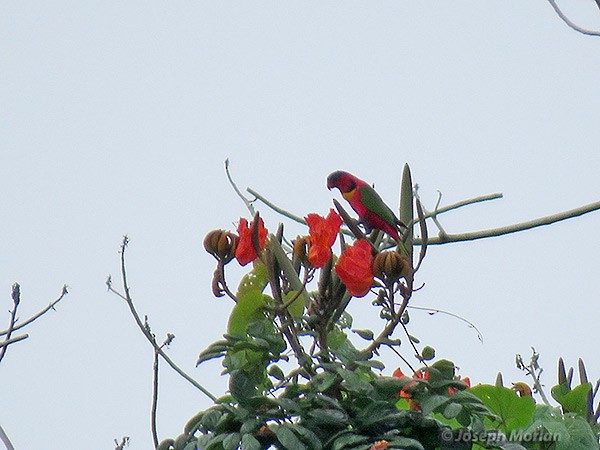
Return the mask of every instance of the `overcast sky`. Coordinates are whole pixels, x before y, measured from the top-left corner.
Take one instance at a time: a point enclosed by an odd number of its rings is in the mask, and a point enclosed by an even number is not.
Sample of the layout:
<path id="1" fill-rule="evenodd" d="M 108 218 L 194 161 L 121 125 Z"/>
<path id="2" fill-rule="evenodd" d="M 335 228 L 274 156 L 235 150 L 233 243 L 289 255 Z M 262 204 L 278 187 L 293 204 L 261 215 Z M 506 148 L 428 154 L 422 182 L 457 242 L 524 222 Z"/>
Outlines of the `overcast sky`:
<path id="1" fill-rule="evenodd" d="M 177 335 L 168 354 L 218 396 L 226 389 L 218 361 L 194 368 L 198 352 L 222 335 L 232 303 L 211 297 L 210 282 L 215 261 L 201 248 L 204 234 L 215 227 L 230 228 L 248 212 L 227 183 L 222 164 L 227 157 L 238 185 L 253 187 L 279 205 L 301 215 L 327 212 L 335 194 L 326 190 L 325 178 L 332 170 L 345 169 L 372 183 L 391 206 L 397 204 L 401 167 L 408 161 L 426 207 L 432 209 L 441 190 L 443 204 L 498 191 L 505 198 L 455 211 L 441 217 L 448 232 L 468 231 L 510 224 L 600 200 L 599 174 L 600 38 L 582 36 L 564 26 L 545 0 L 375 1 L 239 1 L 56 1 L 2 2 L 0 16 L 0 294 L 0 330 L 8 324 L 11 284 L 19 281 L 22 289 L 21 320 L 49 304 L 67 283 L 71 292 L 56 309 L 26 329 L 30 338 L 11 347 L 0 365 L 0 423 L 18 449 L 114 449 L 113 439 L 130 436 L 132 449 L 151 449 L 150 420 L 152 352 L 121 299 L 106 292 L 106 275 L 119 279 L 119 246 L 123 233 L 130 236 L 128 263 L 132 295 L 141 314 L 146 314 L 160 340 L 168 331 Z M 475 323 L 484 335 L 483 345 L 470 327 L 450 317 L 412 312 L 411 331 L 444 358 L 453 359 L 473 382 L 491 383 L 500 369 L 508 383 L 526 378 L 513 367 L 516 352 L 528 356 L 532 345 L 540 352 L 546 386 L 556 383 L 556 359 L 562 355 L 571 366 L 584 357 L 591 377 L 600 377 L 597 342 L 599 304 L 598 271 L 600 213 L 503 238 L 431 247 L 417 282 L 426 284 L 412 299 L 415 305 L 446 309 Z M 162 364 L 158 429 L 160 438 L 178 436 L 188 418 L 210 405 L 209 400 Z M 600 28 L 600 14 L 592 0 L 562 0 L 566 12 L 583 26 Z M 377 312 L 368 300 L 351 305 L 359 327 L 377 326 Z M 282 219 L 261 207 L 270 230 Z M 388 375 L 400 363 L 387 354 Z M 286 222 L 290 238 L 304 229 Z"/>

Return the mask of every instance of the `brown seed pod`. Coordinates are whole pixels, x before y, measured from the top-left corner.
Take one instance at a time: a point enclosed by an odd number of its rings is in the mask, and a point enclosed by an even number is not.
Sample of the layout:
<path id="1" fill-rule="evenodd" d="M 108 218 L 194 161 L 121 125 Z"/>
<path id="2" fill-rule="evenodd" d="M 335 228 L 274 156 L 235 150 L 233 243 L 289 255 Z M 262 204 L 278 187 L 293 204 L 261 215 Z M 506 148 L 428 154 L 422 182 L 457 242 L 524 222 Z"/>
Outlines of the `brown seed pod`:
<path id="1" fill-rule="evenodd" d="M 373 272 L 376 277 L 384 280 L 395 281 L 399 279 L 400 277 L 405 276 L 409 268 L 408 261 L 396 251 L 392 250 L 381 252 L 375 256 L 373 263 Z"/>
<path id="2" fill-rule="evenodd" d="M 204 240 L 204 247 L 206 251 L 212 255 L 218 260 L 226 264 L 234 258 L 237 245 L 239 239 L 238 236 L 230 232 L 224 230 L 218 229 L 208 232 Z"/>

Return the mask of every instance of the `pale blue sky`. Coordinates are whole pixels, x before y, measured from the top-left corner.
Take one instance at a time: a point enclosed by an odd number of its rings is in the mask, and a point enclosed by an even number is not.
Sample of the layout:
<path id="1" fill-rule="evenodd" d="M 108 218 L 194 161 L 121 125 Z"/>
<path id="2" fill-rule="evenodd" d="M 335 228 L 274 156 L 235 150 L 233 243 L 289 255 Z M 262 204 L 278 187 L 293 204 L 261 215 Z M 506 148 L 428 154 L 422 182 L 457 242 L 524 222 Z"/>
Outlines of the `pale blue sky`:
<path id="1" fill-rule="evenodd" d="M 18 449 L 112 449 L 112 439 L 130 435 L 132 449 L 150 449 L 150 404 L 152 353 L 121 300 L 107 293 L 104 283 L 108 273 L 118 280 L 118 249 L 122 234 L 130 234 L 129 272 L 134 300 L 160 337 L 171 331 L 177 336 L 168 354 L 218 395 L 225 389 L 218 362 L 194 369 L 197 353 L 222 334 L 231 303 L 211 297 L 210 284 L 214 260 L 202 250 L 202 238 L 211 228 L 228 227 L 247 211 L 226 182 L 222 161 L 230 157 L 233 175 L 242 187 L 250 186 L 295 213 L 327 212 L 333 195 L 324 187 L 327 173 L 344 168 L 373 183 L 392 206 L 397 203 L 400 169 L 408 161 L 427 207 L 432 208 L 440 189 L 445 203 L 492 192 L 504 192 L 505 199 L 451 213 L 442 218 L 448 232 L 467 231 L 521 221 L 599 200 L 600 132 L 597 116 L 600 105 L 600 41 L 568 30 L 544 0 L 319 2 L 58 1 L 3 2 L 0 12 L 0 286 L 0 329 L 7 321 L 12 282 L 22 285 L 21 319 L 43 308 L 68 283 L 71 293 L 56 310 L 28 328 L 30 339 L 12 346 L 0 367 L 0 423 Z M 430 248 L 418 281 L 426 285 L 413 299 L 417 305 L 447 309 L 476 323 L 486 339 L 482 345 L 472 330 L 452 318 L 413 313 L 412 331 L 443 357 L 453 359 L 474 382 L 492 382 L 499 369 L 510 382 L 524 379 L 514 368 L 514 353 L 529 354 L 530 345 L 540 351 L 547 385 L 554 383 L 556 358 L 561 355 L 571 364 L 583 356 L 593 377 L 600 375 L 596 338 L 599 298 L 597 285 L 600 213 L 509 237 Z M 158 431 L 161 438 L 178 435 L 188 418 L 209 405 L 207 399 L 162 365 Z M 584 26 L 600 28 L 600 15 L 592 0 L 563 0 L 565 11 Z M 374 326 L 377 313 L 367 300 L 352 307 L 362 326 Z M 267 225 L 274 230 L 280 218 L 265 211 Z M 388 354 L 389 373 L 399 364 Z M 303 228 L 289 225 L 292 236 Z"/>

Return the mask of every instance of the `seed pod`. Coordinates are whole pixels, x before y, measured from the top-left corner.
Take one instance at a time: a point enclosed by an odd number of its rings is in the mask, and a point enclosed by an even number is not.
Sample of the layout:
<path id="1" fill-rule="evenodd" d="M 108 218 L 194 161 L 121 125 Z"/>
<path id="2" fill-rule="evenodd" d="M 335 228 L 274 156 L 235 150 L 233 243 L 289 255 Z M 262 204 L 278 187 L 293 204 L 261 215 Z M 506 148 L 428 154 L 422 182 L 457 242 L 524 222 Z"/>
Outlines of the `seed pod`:
<path id="1" fill-rule="evenodd" d="M 218 260 L 226 264 L 234 258 L 237 245 L 239 239 L 238 236 L 230 232 L 224 230 L 218 229 L 209 232 L 204 239 L 204 247 L 208 253 L 212 255 Z"/>
<path id="2" fill-rule="evenodd" d="M 405 276 L 409 266 L 405 258 L 395 251 L 385 251 L 376 255 L 373 262 L 373 272 L 376 277 L 383 280 L 394 281 L 398 280 L 400 277 Z"/>

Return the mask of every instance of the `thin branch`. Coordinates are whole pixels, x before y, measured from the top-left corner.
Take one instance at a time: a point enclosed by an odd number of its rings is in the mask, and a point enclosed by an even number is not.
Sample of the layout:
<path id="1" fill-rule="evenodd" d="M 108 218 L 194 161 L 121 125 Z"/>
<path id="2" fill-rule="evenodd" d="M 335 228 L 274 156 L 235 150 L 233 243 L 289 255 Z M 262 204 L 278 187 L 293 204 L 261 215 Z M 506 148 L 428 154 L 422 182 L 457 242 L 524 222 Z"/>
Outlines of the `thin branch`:
<path id="1" fill-rule="evenodd" d="M 276 212 L 298 223 L 306 225 L 306 221 L 301 217 L 294 214 L 284 209 L 279 207 L 251 188 L 247 188 L 246 190 L 267 206 Z"/>
<path id="2" fill-rule="evenodd" d="M 159 444 L 157 429 L 157 414 L 158 402 L 159 372 L 159 354 L 155 349 L 154 353 L 153 370 L 153 391 L 152 395 L 151 418 L 151 429 L 153 441 L 155 449 L 157 449 Z M 175 336 L 173 334 L 169 333 L 167 337 L 160 347 L 161 349 L 171 343 Z"/>
<path id="3" fill-rule="evenodd" d="M 116 450 L 124 450 L 125 447 L 128 446 L 129 442 L 129 438 L 128 436 L 124 436 L 121 441 L 120 443 L 115 439 L 114 441 L 116 446 L 115 449 Z"/>
<path id="4" fill-rule="evenodd" d="M 15 449 L 7 435 L 1 426 L 0 427 L 0 439 L 4 444 L 7 450 L 15 450 Z"/>
<path id="5" fill-rule="evenodd" d="M 125 261 L 125 250 L 128 244 L 128 237 L 124 236 L 121 248 L 121 276 L 125 295 L 117 291 L 112 287 L 111 276 L 107 279 L 106 283 L 108 290 L 125 300 L 136 323 L 146 338 L 151 344 L 155 350 L 169 365 L 174 370 L 181 376 L 213 401 L 218 399 L 184 371 L 176 364 L 171 359 L 156 342 L 154 338 L 142 322 L 131 297 L 127 277 Z"/>
<path id="6" fill-rule="evenodd" d="M 154 448 L 157 449 L 159 444 L 158 436 L 157 431 L 157 417 L 158 395 L 158 386 L 159 364 L 159 354 L 155 350 L 154 354 L 153 369 L 153 388 L 152 395 L 151 418 L 151 429 Z"/>
<path id="7" fill-rule="evenodd" d="M 10 313 L 9 325 L 7 330 L 6 337 L 4 341 L 4 345 L 0 348 L 0 363 L 5 355 L 8 348 L 8 341 L 10 341 L 13 330 L 15 325 L 17 312 L 20 301 L 20 286 L 18 283 L 14 283 L 12 287 L 12 292 L 13 308 Z"/>
<path id="8" fill-rule="evenodd" d="M 240 190 L 235 183 L 232 178 L 229 169 L 229 159 L 225 159 L 225 167 L 226 175 L 232 187 L 236 193 L 244 203 L 248 209 L 251 215 L 254 216 L 255 214 L 255 210 L 250 200 L 247 199 Z"/>
<path id="9" fill-rule="evenodd" d="M 31 323 L 48 312 L 50 309 L 55 310 L 55 306 L 68 294 L 67 286 L 65 285 L 62 290 L 61 294 L 58 298 L 53 301 L 46 307 L 26 320 L 22 322 L 20 322 L 14 326 L 13 331 L 16 331 Z M 0 331 L 0 336 L 7 335 L 7 330 Z"/>
<path id="10" fill-rule="evenodd" d="M 18 342 L 25 339 L 29 337 L 29 335 L 28 334 L 24 334 L 22 335 L 16 336 L 1 342 L 0 343 L 0 348 L 3 347 L 7 346 L 16 342 Z"/>
<path id="11" fill-rule="evenodd" d="M 547 0 L 550 4 L 562 21 L 574 30 L 585 35 L 596 36 L 600 36 L 600 31 L 591 30 L 583 28 L 576 24 L 567 17 L 561 10 L 557 4 L 555 0 Z M 596 4 L 600 9 L 600 1 L 596 0 Z"/>
<path id="12" fill-rule="evenodd" d="M 469 327 L 474 329 L 476 331 L 478 339 L 483 343 L 483 336 L 482 334 L 475 324 L 464 318 L 454 313 L 448 311 L 435 308 L 421 307 L 412 305 L 407 308 L 425 311 L 432 315 L 437 313 L 447 315 L 460 320 L 466 323 Z"/>
<path id="13" fill-rule="evenodd" d="M 464 200 L 447 205 L 443 207 L 438 207 L 439 201 L 441 198 L 441 194 L 438 200 L 438 204 L 433 212 L 428 212 L 423 216 L 426 218 L 433 217 L 443 213 L 473 204 L 503 198 L 503 193 L 491 193 Z"/>
<path id="14" fill-rule="evenodd" d="M 600 209 L 600 201 L 566 211 L 511 225 L 479 231 L 453 234 L 448 234 L 444 237 L 430 237 L 428 241 L 428 245 L 436 245 L 454 242 L 460 242 L 500 236 L 552 224 L 558 222 L 568 219 L 577 217 Z"/>

